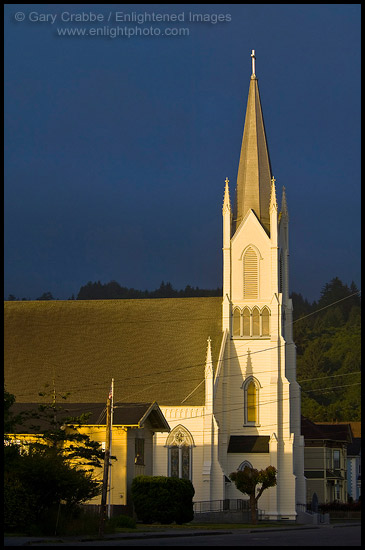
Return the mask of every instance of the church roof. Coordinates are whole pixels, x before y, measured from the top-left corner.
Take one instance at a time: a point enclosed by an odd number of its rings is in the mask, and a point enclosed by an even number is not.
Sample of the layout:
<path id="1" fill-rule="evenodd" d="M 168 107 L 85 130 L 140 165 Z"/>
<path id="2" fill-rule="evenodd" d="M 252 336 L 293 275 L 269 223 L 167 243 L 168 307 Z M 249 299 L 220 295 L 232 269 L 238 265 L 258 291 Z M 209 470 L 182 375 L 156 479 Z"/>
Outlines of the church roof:
<path id="1" fill-rule="evenodd" d="M 105 403 L 112 379 L 114 378 L 114 402 L 156 402 L 160 405 L 204 405 L 204 372 L 208 337 L 211 338 L 213 365 L 216 367 L 222 336 L 221 311 L 222 297 L 203 297 L 198 298 L 144 299 L 139 300 L 39 301 L 5 302 L 4 335 L 5 384 L 7 391 L 15 395 L 17 402 L 48 402 L 54 389 L 58 396 L 70 391 L 69 402 L 88 403 Z M 47 396 L 40 398 L 38 393 L 46 389 Z"/>
<path id="2" fill-rule="evenodd" d="M 271 167 L 267 143 L 258 85 L 258 80 L 253 73 L 250 82 L 246 114 L 241 150 L 237 179 L 235 213 L 235 221 L 233 231 L 234 233 L 250 208 L 253 210 L 269 234 L 270 227 L 269 206 L 270 202 L 271 184 Z"/>

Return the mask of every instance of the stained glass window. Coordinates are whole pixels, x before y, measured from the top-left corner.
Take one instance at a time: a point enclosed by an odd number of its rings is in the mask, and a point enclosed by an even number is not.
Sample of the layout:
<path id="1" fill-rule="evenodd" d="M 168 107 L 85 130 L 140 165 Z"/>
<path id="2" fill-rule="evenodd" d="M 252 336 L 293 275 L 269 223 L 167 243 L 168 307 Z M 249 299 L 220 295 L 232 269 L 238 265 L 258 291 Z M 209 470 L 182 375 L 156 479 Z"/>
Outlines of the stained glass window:
<path id="1" fill-rule="evenodd" d="M 190 448 L 185 445 L 181 447 L 181 452 L 182 468 L 181 477 L 184 479 L 189 479 L 190 477 Z"/>
<path id="2" fill-rule="evenodd" d="M 247 421 L 250 422 L 256 422 L 256 387 L 253 381 L 251 381 L 248 386 L 247 389 Z"/>
<path id="3" fill-rule="evenodd" d="M 170 476 L 173 477 L 179 477 L 179 448 L 177 447 L 171 447 L 170 450 Z"/>
<path id="4" fill-rule="evenodd" d="M 168 447 L 168 459 L 169 463 L 168 470 L 168 475 L 171 477 L 177 477 L 187 479 L 191 479 L 191 464 L 192 448 L 194 445 L 192 436 L 186 428 L 181 425 L 174 428 L 169 435 L 166 442 L 166 446 Z"/>

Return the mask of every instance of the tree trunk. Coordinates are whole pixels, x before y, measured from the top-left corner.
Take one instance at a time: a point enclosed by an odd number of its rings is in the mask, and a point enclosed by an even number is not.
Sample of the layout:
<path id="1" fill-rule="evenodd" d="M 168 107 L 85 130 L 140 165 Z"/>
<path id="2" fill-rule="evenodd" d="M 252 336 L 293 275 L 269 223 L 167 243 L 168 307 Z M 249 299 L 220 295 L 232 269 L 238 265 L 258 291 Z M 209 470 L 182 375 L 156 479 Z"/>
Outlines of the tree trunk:
<path id="1" fill-rule="evenodd" d="M 256 525 L 257 523 L 257 516 L 256 503 L 256 499 L 254 495 L 250 495 L 250 500 L 251 516 L 251 520 L 252 524 Z"/>

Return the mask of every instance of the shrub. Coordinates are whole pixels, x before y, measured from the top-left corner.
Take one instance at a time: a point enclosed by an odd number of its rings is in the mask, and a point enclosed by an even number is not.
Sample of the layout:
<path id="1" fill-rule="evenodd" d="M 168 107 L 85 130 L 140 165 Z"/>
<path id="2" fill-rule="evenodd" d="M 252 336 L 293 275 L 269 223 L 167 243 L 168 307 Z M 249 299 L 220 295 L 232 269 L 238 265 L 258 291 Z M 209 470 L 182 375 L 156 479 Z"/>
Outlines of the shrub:
<path id="1" fill-rule="evenodd" d="M 25 530 L 27 526 L 35 520 L 35 513 L 32 505 L 31 498 L 27 489 L 16 475 L 5 470 L 4 481 L 4 529 L 10 532 L 17 531 L 21 531 Z"/>
<path id="2" fill-rule="evenodd" d="M 195 492 L 192 484 L 189 480 L 159 476 L 138 476 L 132 481 L 131 493 L 134 506 L 138 519 L 145 523 L 149 523 L 158 522 L 164 524 L 169 524 L 173 522 L 180 524 L 190 522 L 194 516 L 192 499 Z"/>
<path id="3" fill-rule="evenodd" d="M 319 505 L 319 508 L 322 513 L 338 511 L 361 511 L 361 501 L 357 501 L 350 503 L 344 503 L 335 501 L 333 502 Z"/>
<path id="4" fill-rule="evenodd" d="M 108 520 L 108 523 L 111 528 L 126 528 L 135 529 L 136 527 L 136 523 L 135 519 L 129 516 L 125 515 L 119 515 L 113 517 Z"/>

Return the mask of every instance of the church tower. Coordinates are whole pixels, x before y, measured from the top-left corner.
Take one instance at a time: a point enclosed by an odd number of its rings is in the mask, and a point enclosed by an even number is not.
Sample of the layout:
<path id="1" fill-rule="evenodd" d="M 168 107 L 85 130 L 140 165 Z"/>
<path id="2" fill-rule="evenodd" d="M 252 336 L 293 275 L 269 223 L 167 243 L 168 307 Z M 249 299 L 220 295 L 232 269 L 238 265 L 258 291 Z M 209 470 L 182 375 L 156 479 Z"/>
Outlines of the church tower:
<path id="1" fill-rule="evenodd" d="M 289 295 L 289 218 L 285 190 L 283 189 L 280 213 L 277 202 L 276 181 L 273 177 L 255 68 L 255 54 L 252 50 L 252 68 L 237 179 L 234 209 L 230 206 L 229 179 L 226 179 L 223 207 L 223 312 L 224 351 L 215 390 L 216 394 L 215 412 L 220 430 L 219 460 L 226 475 L 248 464 L 257 469 L 275 466 L 277 470 L 277 486 L 264 492 L 258 505 L 270 519 L 296 519 L 296 504 L 305 504 L 304 453 L 304 441 L 300 433 L 300 388 L 296 380 L 296 356 L 292 333 L 292 305 Z M 237 489 L 226 481 L 225 486 L 225 498 L 243 498 Z"/>

